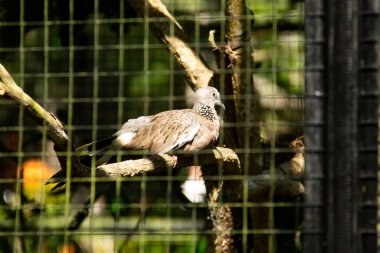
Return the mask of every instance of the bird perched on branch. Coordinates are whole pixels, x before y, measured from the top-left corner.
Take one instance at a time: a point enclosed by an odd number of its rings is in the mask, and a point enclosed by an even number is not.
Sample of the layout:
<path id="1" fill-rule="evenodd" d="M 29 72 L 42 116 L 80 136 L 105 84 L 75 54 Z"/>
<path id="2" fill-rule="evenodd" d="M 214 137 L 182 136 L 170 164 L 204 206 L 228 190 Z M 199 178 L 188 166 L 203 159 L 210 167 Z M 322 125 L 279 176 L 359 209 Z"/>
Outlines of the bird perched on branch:
<path id="1" fill-rule="evenodd" d="M 126 150 L 143 150 L 150 154 L 167 153 L 174 150 L 181 149 L 185 151 L 197 151 L 207 147 L 215 143 L 219 135 L 220 121 L 215 107 L 216 105 L 225 108 L 221 101 L 219 92 L 214 87 L 204 87 L 199 89 L 195 92 L 194 101 L 194 105 L 192 109 L 173 110 L 166 111 L 150 116 L 144 116 L 134 119 L 129 119 L 122 127 L 122 128 L 110 137 L 101 140 L 86 144 L 78 148 L 77 151 L 87 151 L 95 144 L 97 149 L 86 157 L 97 156 L 96 165 L 100 165 L 108 162 L 112 155 L 109 150 L 121 149 Z"/>

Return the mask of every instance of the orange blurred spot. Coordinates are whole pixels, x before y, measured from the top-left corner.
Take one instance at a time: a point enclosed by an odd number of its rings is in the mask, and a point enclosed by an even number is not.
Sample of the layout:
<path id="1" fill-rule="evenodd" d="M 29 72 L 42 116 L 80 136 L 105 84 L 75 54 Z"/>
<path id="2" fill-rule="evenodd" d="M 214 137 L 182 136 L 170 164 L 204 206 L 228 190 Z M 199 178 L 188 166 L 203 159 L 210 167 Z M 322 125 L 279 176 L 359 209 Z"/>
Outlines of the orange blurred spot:
<path id="1" fill-rule="evenodd" d="M 75 245 L 71 244 L 63 244 L 65 245 L 61 245 L 58 250 L 59 253 L 75 253 L 76 251 Z"/>
<path id="2" fill-rule="evenodd" d="M 41 160 L 37 159 L 30 159 L 32 160 L 25 161 L 22 166 L 23 168 L 23 188 L 25 192 L 32 192 L 36 190 L 36 189 L 40 189 L 45 183 L 53 174 L 52 170 L 49 167 L 47 163 Z"/>

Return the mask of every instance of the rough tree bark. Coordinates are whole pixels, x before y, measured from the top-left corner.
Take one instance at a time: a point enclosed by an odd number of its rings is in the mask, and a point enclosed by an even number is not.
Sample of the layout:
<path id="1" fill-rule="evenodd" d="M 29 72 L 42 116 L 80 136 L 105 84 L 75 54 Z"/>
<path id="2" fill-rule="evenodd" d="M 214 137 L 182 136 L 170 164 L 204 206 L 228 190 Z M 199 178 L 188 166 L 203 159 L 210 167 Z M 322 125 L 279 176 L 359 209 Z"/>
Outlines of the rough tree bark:
<path id="1" fill-rule="evenodd" d="M 250 42 L 250 37 L 247 30 L 250 22 L 247 17 L 248 11 L 244 0 L 228 0 L 226 3 L 226 18 L 227 16 L 226 30 L 227 44 L 225 52 L 229 60 L 229 66 L 232 71 L 231 76 L 227 77 L 231 80 L 226 80 L 226 85 L 231 84 L 234 98 L 236 119 L 235 121 L 238 127 L 239 148 L 261 149 L 260 143 L 259 110 L 259 102 L 258 97 L 255 93 L 252 71 L 253 61 L 253 51 Z M 251 175 L 260 174 L 261 168 L 258 162 L 258 153 L 254 154 L 244 154 L 250 157 L 244 160 L 249 162 L 247 174 Z"/>

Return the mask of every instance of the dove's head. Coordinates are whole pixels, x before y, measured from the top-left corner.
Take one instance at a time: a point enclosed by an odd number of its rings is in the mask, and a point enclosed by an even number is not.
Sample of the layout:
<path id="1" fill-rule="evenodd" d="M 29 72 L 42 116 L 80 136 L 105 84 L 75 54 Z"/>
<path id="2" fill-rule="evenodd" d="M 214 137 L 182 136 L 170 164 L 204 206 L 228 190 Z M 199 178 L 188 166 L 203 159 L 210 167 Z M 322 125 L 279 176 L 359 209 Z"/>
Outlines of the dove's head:
<path id="1" fill-rule="evenodd" d="M 220 95 L 217 89 L 213 87 L 208 87 L 210 86 L 206 87 L 203 87 L 196 90 L 195 95 L 195 100 L 194 102 L 195 104 L 200 103 L 210 106 L 215 107 L 213 106 L 218 105 L 224 109 L 225 109 L 225 107 L 223 103 L 221 102 Z"/>

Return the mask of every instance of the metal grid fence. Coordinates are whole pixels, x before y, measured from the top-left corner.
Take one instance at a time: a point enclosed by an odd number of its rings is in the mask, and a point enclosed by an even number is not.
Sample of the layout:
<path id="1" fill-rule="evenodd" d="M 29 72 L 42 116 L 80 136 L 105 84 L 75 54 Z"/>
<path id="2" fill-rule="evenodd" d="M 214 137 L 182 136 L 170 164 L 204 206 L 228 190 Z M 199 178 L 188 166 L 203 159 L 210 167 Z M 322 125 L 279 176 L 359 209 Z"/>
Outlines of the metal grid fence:
<path id="1" fill-rule="evenodd" d="M 22 99 L 0 100 L 0 228 L 0 252 L 313 252 L 374 252 L 377 185 L 377 124 L 379 60 L 379 16 L 379 3 L 348 1 L 352 5 L 340 10 L 338 5 L 324 1 L 265 0 L 251 1 L 212 1 L 182 0 L 170 1 L 102 0 L 68 1 L 46 0 L 0 0 L 0 62 L 9 72 L 19 86 L 45 109 L 63 123 L 67 137 L 64 145 L 52 137 L 50 121 L 39 121 L 30 117 L 35 112 L 21 103 Z M 115 134 L 126 120 L 167 110 L 192 107 L 192 89 L 209 84 L 218 87 L 227 110 L 219 112 L 223 121 L 218 146 L 228 149 L 239 158 L 241 164 L 221 162 L 199 166 L 158 169 L 130 177 L 96 177 L 95 157 L 90 163 L 85 174 L 78 174 L 75 147 Z M 199 165 L 209 158 L 214 150 L 201 151 L 190 159 L 179 157 L 178 164 Z M 67 184 L 55 191 L 44 182 L 61 169 L 66 172 L 58 178 Z M 115 151 L 114 162 L 143 159 L 141 155 L 127 151 Z M 348 164 L 338 162 L 342 157 L 331 153 L 342 150 Z M 307 145 L 306 173 L 304 178 L 304 137 Z M 347 119 L 357 122 L 352 129 L 340 122 Z M 337 182 L 341 177 L 350 178 L 350 186 Z M 357 7 L 360 11 L 351 25 L 352 14 Z M 363 186 L 366 190 L 364 195 L 358 196 Z M 6 83 L 2 69 L 1 83 Z M 334 84 L 345 80 L 341 87 Z"/>

